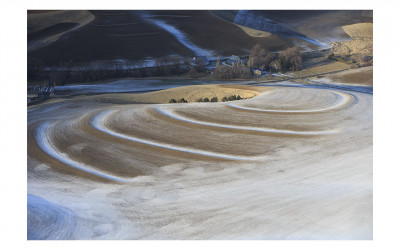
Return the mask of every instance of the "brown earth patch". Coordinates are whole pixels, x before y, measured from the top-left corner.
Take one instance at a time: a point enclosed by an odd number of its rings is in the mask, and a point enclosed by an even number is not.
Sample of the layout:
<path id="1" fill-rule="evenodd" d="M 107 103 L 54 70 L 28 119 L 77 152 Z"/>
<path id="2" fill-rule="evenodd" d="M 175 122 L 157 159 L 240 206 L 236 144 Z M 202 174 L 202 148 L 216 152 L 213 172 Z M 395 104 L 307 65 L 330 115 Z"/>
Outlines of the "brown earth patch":
<path id="1" fill-rule="evenodd" d="M 125 102 L 130 103 L 168 103 L 172 99 L 178 100 L 183 98 L 189 102 L 196 102 L 200 98 L 208 98 L 217 97 L 219 102 L 224 97 L 228 97 L 232 95 L 239 95 L 244 99 L 256 96 L 261 92 L 267 90 L 267 88 L 263 88 L 250 86 L 224 85 L 216 85 L 203 85 L 187 86 L 140 94 L 106 94 L 93 97 L 96 100 L 106 102 L 112 102 L 112 101 L 121 103 Z"/>
<path id="2" fill-rule="evenodd" d="M 254 29 L 244 26 L 240 25 L 236 25 L 240 28 L 248 35 L 252 37 L 268 37 L 272 35 L 270 32 L 266 32 L 261 30 Z"/>
<path id="3" fill-rule="evenodd" d="M 365 85 L 369 86 L 373 86 L 373 67 L 371 67 L 373 66 L 356 69 L 351 70 L 338 73 L 327 76 L 328 79 L 330 79 L 335 82 L 346 83 L 353 83 Z"/>

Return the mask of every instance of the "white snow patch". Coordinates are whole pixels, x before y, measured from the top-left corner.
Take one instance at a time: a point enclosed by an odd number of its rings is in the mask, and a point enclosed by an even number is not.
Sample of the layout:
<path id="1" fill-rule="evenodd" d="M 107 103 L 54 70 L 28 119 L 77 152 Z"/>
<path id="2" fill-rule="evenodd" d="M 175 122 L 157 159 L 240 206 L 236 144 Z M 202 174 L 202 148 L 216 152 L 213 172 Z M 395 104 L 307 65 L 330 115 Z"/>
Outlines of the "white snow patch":
<path id="1" fill-rule="evenodd" d="M 121 182 L 135 182 L 134 178 L 130 179 L 123 178 L 112 175 L 98 170 L 93 167 L 77 161 L 70 159 L 68 155 L 59 151 L 52 143 L 47 132 L 50 127 L 50 122 L 42 123 L 37 130 L 36 139 L 38 144 L 42 150 L 52 157 L 72 167 L 91 174 L 104 178 L 114 181 Z"/>
<path id="2" fill-rule="evenodd" d="M 116 111 L 110 110 L 106 110 L 108 111 L 103 111 L 96 115 L 94 119 L 92 120 L 91 125 L 96 129 L 107 134 L 124 139 L 149 145 L 162 148 L 194 154 L 202 155 L 206 156 L 226 159 L 233 160 L 257 160 L 261 158 L 255 157 L 239 156 L 220 153 L 190 148 L 186 147 L 182 147 L 165 143 L 156 142 L 151 140 L 148 140 L 132 136 L 119 133 L 112 130 L 105 125 L 105 121 L 109 115 Z"/>
<path id="3" fill-rule="evenodd" d="M 186 47 L 192 51 L 198 56 L 205 56 L 209 57 L 213 56 L 213 55 L 212 51 L 200 48 L 189 40 L 185 34 L 172 25 L 160 20 L 154 19 L 152 15 L 144 14 L 141 16 L 147 21 L 154 24 L 172 34 L 177 40 L 179 42 Z"/>
<path id="4" fill-rule="evenodd" d="M 169 110 L 162 109 L 158 107 L 153 108 L 159 113 L 174 119 L 190 123 L 208 126 L 216 127 L 233 129 L 242 130 L 254 131 L 270 133 L 275 133 L 301 135 L 317 135 L 332 134 L 336 133 L 340 131 L 339 129 L 334 129 L 318 131 L 300 131 L 286 130 L 270 128 L 256 127 L 244 126 L 240 126 L 224 124 L 208 122 L 200 121 L 192 119 L 187 118 L 183 116 L 177 114 Z"/>

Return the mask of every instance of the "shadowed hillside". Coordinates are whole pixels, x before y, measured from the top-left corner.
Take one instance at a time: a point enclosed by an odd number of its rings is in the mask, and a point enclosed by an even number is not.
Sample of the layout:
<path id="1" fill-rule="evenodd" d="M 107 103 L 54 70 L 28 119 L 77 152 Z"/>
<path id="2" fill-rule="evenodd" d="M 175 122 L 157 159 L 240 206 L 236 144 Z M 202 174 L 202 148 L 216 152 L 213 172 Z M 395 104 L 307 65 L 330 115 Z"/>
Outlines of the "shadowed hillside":
<path id="1" fill-rule="evenodd" d="M 207 11 L 171 11 L 138 11 L 118 10 L 110 11 L 100 10 L 91 12 L 95 18 L 92 22 L 80 28 L 65 34 L 58 40 L 34 50 L 28 52 L 28 58 L 42 60 L 44 64 L 53 66 L 67 61 L 80 62 L 95 60 L 114 60 L 119 59 L 142 60 L 161 57 L 171 55 L 192 56 L 196 53 L 180 42 L 172 31 L 156 25 L 154 20 L 166 24 L 175 29 L 191 43 L 201 48 L 211 51 L 216 56 L 229 56 L 233 54 L 245 54 L 257 43 L 265 44 L 272 50 L 279 50 L 289 46 L 291 41 L 285 41 L 277 36 L 273 36 L 266 38 L 255 38 L 248 35 L 235 25 L 211 14 Z M 42 37 L 43 33 L 48 33 L 52 30 L 61 28 L 67 24 L 49 27 L 50 31 L 42 30 L 30 33 L 28 39 L 28 45 L 34 43 L 37 37 Z"/>

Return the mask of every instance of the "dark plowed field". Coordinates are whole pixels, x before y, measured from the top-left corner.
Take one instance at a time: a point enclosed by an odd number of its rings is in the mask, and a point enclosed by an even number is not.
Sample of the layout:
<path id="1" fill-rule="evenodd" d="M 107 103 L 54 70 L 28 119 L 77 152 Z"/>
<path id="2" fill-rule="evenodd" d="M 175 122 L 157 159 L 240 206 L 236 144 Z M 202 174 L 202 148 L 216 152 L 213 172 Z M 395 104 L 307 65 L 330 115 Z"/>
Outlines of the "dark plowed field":
<path id="1" fill-rule="evenodd" d="M 146 21 L 140 17 L 141 11 L 117 10 L 109 11 L 97 10 L 92 12 L 95 16 L 95 20 L 86 26 L 65 34 L 58 40 L 53 43 L 28 53 L 28 59 L 42 59 L 46 65 L 56 66 L 61 62 L 85 62 L 93 60 L 104 60 L 125 59 L 142 60 L 149 57 L 156 58 L 173 54 L 184 56 L 193 56 L 193 52 L 179 42 L 172 34 L 157 26 Z M 164 10 L 162 11 L 148 11 L 147 14 L 153 15 L 155 19 L 163 21 L 175 27 L 186 35 L 190 42 L 202 48 L 214 51 L 217 56 L 229 56 L 233 54 L 246 54 L 251 47 L 258 43 L 264 44 L 272 50 L 282 49 L 290 45 L 290 41 L 286 41 L 276 36 L 265 38 L 254 38 L 247 35 L 235 25 L 211 14 L 207 11 L 199 10 L 184 10 L 180 11 Z"/>

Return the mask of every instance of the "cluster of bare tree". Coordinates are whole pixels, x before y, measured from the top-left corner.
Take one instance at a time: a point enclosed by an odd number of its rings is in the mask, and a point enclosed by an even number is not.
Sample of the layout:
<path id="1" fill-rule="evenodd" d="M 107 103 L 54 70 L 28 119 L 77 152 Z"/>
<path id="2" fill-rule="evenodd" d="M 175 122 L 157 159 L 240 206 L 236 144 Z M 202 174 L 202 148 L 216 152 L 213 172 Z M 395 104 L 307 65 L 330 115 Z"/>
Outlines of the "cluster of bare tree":
<path id="1" fill-rule="evenodd" d="M 373 64 L 373 56 L 364 55 L 360 54 L 346 55 L 342 55 L 331 53 L 330 55 L 329 53 L 328 59 L 340 62 L 346 63 L 351 65 L 351 67 L 359 67 L 372 66 Z"/>
<path id="2" fill-rule="evenodd" d="M 302 66 L 302 59 L 299 53 L 299 49 L 296 47 L 292 47 L 280 52 L 279 54 L 270 53 L 267 49 L 263 48 L 257 43 L 252 49 L 248 59 L 247 66 L 251 68 L 258 68 L 263 70 L 268 69 L 274 68 L 279 71 L 284 72 L 290 70 L 301 70 Z"/>
<path id="3" fill-rule="evenodd" d="M 191 78 L 197 78 L 203 76 L 208 72 L 207 68 L 203 65 L 199 65 L 195 66 L 189 66 L 188 65 L 189 69 L 186 76 L 190 77 Z M 186 61 L 185 64 L 188 64 Z"/>
<path id="4" fill-rule="evenodd" d="M 157 76 L 174 75 L 181 74 L 187 71 L 182 66 L 183 61 L 187 61 L 187 58 L 186 60 L 182 60 L 182 58 L 177 56 L 164 56 L 166 57 L 162 57 L 155 59 L 155 72 Z"/>
<path id="5" fill-rule="evenodd" d="M 237 62 L 231 66 L 223 65 L 219 65 L 215 68 L 214 73 L 215 80 L 216 79 L 228 79 L 239 78 L 243 79 L 248 78 L 251 76 L 251 70 L 245 65 L 241 63 Z"/>
<path id="6" fill-rule="evenodd" d="M 271 65 L 271 64 L 275 59 L 276 58 L 275 54 L 270 53 L 267 49 L 262 48 L 258 43 L 257 45 L 253 46 L 252 50 L 251 50 L 247 64 L 247 66 L 251 68 L 268 69 Z"/>
<path id="7" fill-rule="evenodd" d="M 292 47 L 280 52 L 279 55 L 278 59 L 274 62 L 275 66 L 279 71 L 284 72 L 285 72 L 289 70 L 295 71 L 293 70 L 301 70 L 302 68 L 302 59 L 299 53 L 299 49 L 296 47 Z"/>

